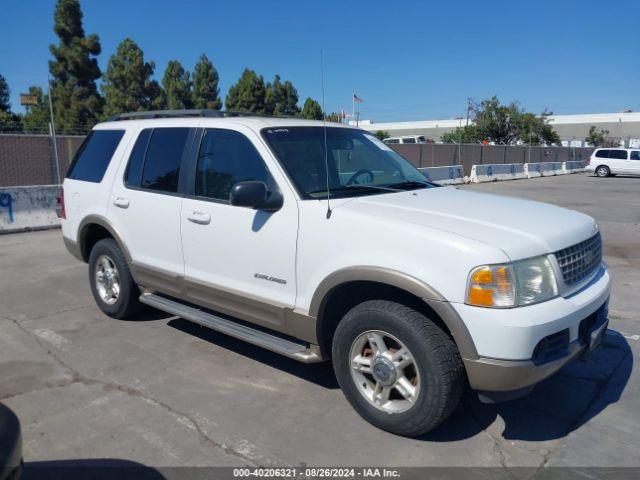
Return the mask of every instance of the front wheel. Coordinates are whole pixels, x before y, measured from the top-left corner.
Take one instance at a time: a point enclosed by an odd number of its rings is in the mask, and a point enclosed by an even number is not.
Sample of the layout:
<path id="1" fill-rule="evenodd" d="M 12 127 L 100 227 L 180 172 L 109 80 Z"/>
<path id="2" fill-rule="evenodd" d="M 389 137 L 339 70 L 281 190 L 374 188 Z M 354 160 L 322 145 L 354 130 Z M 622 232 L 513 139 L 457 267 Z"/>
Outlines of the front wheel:
<path id="1" fill-rule="evenodd" d="M 366 420 L 380 428 L 399 435 L 415 437 L 430 431 L 447 418 L 459 402 L 464 383 L 464 373 L 461 359 L 456 346 L 449 336 L 434 323 L 419 312 L 391 301 L 374 300 L 362 303 L 348 312 L 339 324 L 334 336 L 332 349 L 334 369 L 339 383 L 347 399 L 358 413 Z"/>
<path id="2" fill-rule="evenodd" d="M 596 168 L 596 175 L 601 178 L 608 177 L 611 175 L 611 171 L 610 171 L 609 167 L 605 166 L 606 165 L 602 165 Z"/>

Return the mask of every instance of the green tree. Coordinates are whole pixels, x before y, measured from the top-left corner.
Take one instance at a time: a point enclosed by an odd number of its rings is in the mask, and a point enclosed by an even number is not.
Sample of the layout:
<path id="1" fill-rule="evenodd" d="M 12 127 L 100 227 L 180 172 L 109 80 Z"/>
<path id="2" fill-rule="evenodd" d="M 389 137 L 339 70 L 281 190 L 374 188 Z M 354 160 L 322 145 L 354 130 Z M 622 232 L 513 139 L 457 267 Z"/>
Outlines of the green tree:
<path id="1" fill-rule="evenodd" d="M 472 117 L 473 123 L 456 129 L 441 136 L 442 141 L 446 143 L 476 143 L 486 141 L 508 145 L 519 143 L 544 144 L 560 143 L 560 138 L 548 122 L 548 117 L 552 113 L 545 111 L 540 115 L 527 112 L 516 102 L 505 105 L 501 104 L 498 98 L 495 96 L 472 106 Z"/>
<path id="2" fill-rule="evenodd" d="M 597 131 L 596 126 L 592 125 L 589 130 L 587 137 L 585 139 L 587 143 L 594 147 L 598 147 L 604 145 L 610 132 L 607 130 L 603 130 Z"/>
<path id="3" fill-rule="evenodd" d="M 156 65 L 152 62 L 145 62 L 143 51 L 133 40 L 127 38 L 119 44 L 116 52 L 109 60 L 102 87 L 105 97 L 104 114 L 105 118 L 122 112 L 143 111 L 161 107 L 160 87 L 156 81 L 151 79 Z"/>
<path id="4" fill-rule="evenodd" d="M 188 109 L 193 107 L 191 91 L 192 85 L 189 72 L 184 69 L 179 61 L 174 60 L 169 62 L 163 76 L 162 84 L 166 98 L 166 108 L 171 110 Z"/>
<path id="5" fill-rule="evenodd" d="M 379 130 L 374 133 L 374 134 L 378 139 L 383 140 L 390 137 L 388 131 Z"/>
<path id="6" fill-rule="evenodd" d="M 6 80 L 4 76 L 0 74 L 0 111 L 5 112 L 10 112 L 11 107 L 10 100 L 10 89 Z"/>
<path id="7" fill-rule="evenodd" d="M 265 101 L 267 112 L 279 116 L 296 116 L 301 112 L 297 104 L 299 99 L 297 91 L 290 81 L 281 82 L 280 76 L 276 75 L 273 83 L 267 83 L 265 97 Z"/>
<path id="8" fill-rule="evenodd" d="M 222 107 L 222 102 L 219 96 L 219 75 L 212 62 L 208 59 L 206 55 L 202 53 L 198 62 L 195 66 L 193 74 L 193 82 L 192 103 L 195 108 L 220 110 Z"/>
<path id="9" fill-rule="evenodd" d="M 22 118 L 23 130 L 30 132 L 38 132 L 42 133 L 47 131 L 50 120 L 50 116 L 48 104 L 48 95 L 44 95 L 42 88 L 35 86 L 30 86 L 27 93 L 36 97 L 37 101 L 37 105 L 33 105 L 25 106 L 26 112 Z"/>
<path id="10" fill-rule="evenodd" d="M 316 101 L 309 97 L 308 97 L 305 102 L 300 116 L 305 119 L 318 120 L 323 120 L 323 113 L 321 105 Z"/>
<path id="11" fill-rule="evenodd" d="M 55 60 L 49 62 L 49 69 L 52 76 L 52 92 L 55 114 L 56 128 L 62 131 L 86 131 L 97 121 L 102 109 L 102 100 L 97 90 L 96 81 L 101 75 L 96 56 L 100 54 L 101 48 L 98 36 L 94 34 L 86 36 L 83 28 L 81 7 L 78 0 L 57 0 L 54 17 L 54 31 L 59 38 L 59 44 L 49 46 Z"/>
<path id="12" fill-rule="evenodd" d="M 226 109 L 230 111 L 234 111 L 256 113 L 262 114 L 269 113 L 265 100 L 266 90 L 263 77 L 256 74 L 253 70 L 245 69 L 241 77 L 236 84 L 230 88 L 226 97 L 225 104 Z"/>
<path id="13" fill-rule="evenodd" d="M 456 128 L 452 131 L 446 132 L 441 135 L 441 141 L 444 143 L 463 143 L 461 144 L 480 143 L 483 139 L 482 134 L 474 124 Z"/>
<path id="14" fill-rule="evenodd" d="M 10 96 L 10 89 L 4 76 L 0 75 L 0 131 L 21 131 L 21 126 L 20 117 L 11 111 Z"/>

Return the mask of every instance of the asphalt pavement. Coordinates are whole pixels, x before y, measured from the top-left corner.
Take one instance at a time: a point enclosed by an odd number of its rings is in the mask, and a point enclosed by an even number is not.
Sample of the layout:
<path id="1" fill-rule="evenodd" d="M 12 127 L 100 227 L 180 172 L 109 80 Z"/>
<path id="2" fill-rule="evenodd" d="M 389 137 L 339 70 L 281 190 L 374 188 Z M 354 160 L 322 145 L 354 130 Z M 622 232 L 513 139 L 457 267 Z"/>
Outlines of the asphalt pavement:
<path id="1" fill-rule="evenodd" d="M 104 316 L 95 305 L 89 289 L 87 266 L 74 260 L 64 249 L 59 230 L 0 236 L 0 400 L 14 410 L 22 421 L 25 463 L 106 459 L 129 461 L 151 466 L 315 465 L 436 466 L 640 466 L 640 376 L 637 369 L 640 352 L 640 316 L 636 303 L 640 289 L 640 178 L 595 178 L 583 174 L 465 186 L 461 188 L 536 199 L 591 214 L 600 222 L 605 247 L 605 260 L 614 274 L 609 327 L 603 346 L 586 362 L 575 363 L 538 386 L 530 396 L 504 404 L 484 405 L 469 391 L 450 419 L 435 431 L 419 439 L 402 438 L 379 430 L 363 421 L 343 398 L 329 364 L 304 365 L 159 312 L 151 312 L 136 321 L 119 321 Z"/>

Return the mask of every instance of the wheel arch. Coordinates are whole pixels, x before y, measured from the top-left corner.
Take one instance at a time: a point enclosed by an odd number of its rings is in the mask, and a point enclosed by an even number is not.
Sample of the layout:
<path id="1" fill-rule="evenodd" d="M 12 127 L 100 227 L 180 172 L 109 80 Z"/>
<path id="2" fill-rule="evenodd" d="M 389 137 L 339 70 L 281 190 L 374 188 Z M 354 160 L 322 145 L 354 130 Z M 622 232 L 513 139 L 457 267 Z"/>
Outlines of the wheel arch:
<path id="1" fill-rule="evenodd" d="M 422 312 L 433 320 L 440 322 L 442 327 L 454 340 L 463 358 L 474 359 L 478 358 L 474 343 L 466 326 L 454 308 L 438 291 L 428 284 L 405 273 L 381 267 L 363 266 L 356 266 L 339 270 L 326 277 L 319 285 L 314 293 L 310 306 L 309 315 L 316 318 L 316 335 L 323 354 L 329 357 L 331 341 L 336 328 L 342 317 L 338 317 L 339 313 L 345 313 L 354 303 L 376 298 L 381 295 L 386 299 L 399 301 Z M 346 305 L 341 308 L 339 304 L 346 301 Z"/>
<path id="2" fill-rule="evenodd" d="M 106 218 L 98 215 L 89 215 L 83 219 L 78 228 L 78 239 L 77 241 L 81 256 L 84 261 L 88 262 L 92 247 L 100 240 L 104 238 L 113 238 L 119 246 L 125 257 L 127 263 L 131 263 L 131 256 L 118 231 Z"/>

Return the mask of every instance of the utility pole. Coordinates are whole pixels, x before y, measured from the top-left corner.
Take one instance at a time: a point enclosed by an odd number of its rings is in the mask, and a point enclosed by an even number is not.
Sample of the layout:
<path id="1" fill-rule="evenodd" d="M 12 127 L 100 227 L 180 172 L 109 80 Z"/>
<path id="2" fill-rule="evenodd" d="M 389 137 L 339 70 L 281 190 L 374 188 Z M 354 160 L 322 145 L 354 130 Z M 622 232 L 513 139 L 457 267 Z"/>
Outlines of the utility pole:
<path id="1" fill-rule="evenodd" d="M 60 170 L 59 165 L 57 145 L 55 128 L 54 115 L 52 100 L 52 95 L 51 84 L 49 74 L 48 76 L 48 92 L 50 112 L 50 122 L 49 126 L 51 139 L 52 143 L 55 166 L 55 183 L 58 184 L 60 183 Z"/>
<path id="2" fill-rule="evenodd" d="M 467 100 L 467 106 L 466 123 L 467 127 L 469 125 L 470 113 L 472 109 L 472 99 L 469 97 Z"/>

